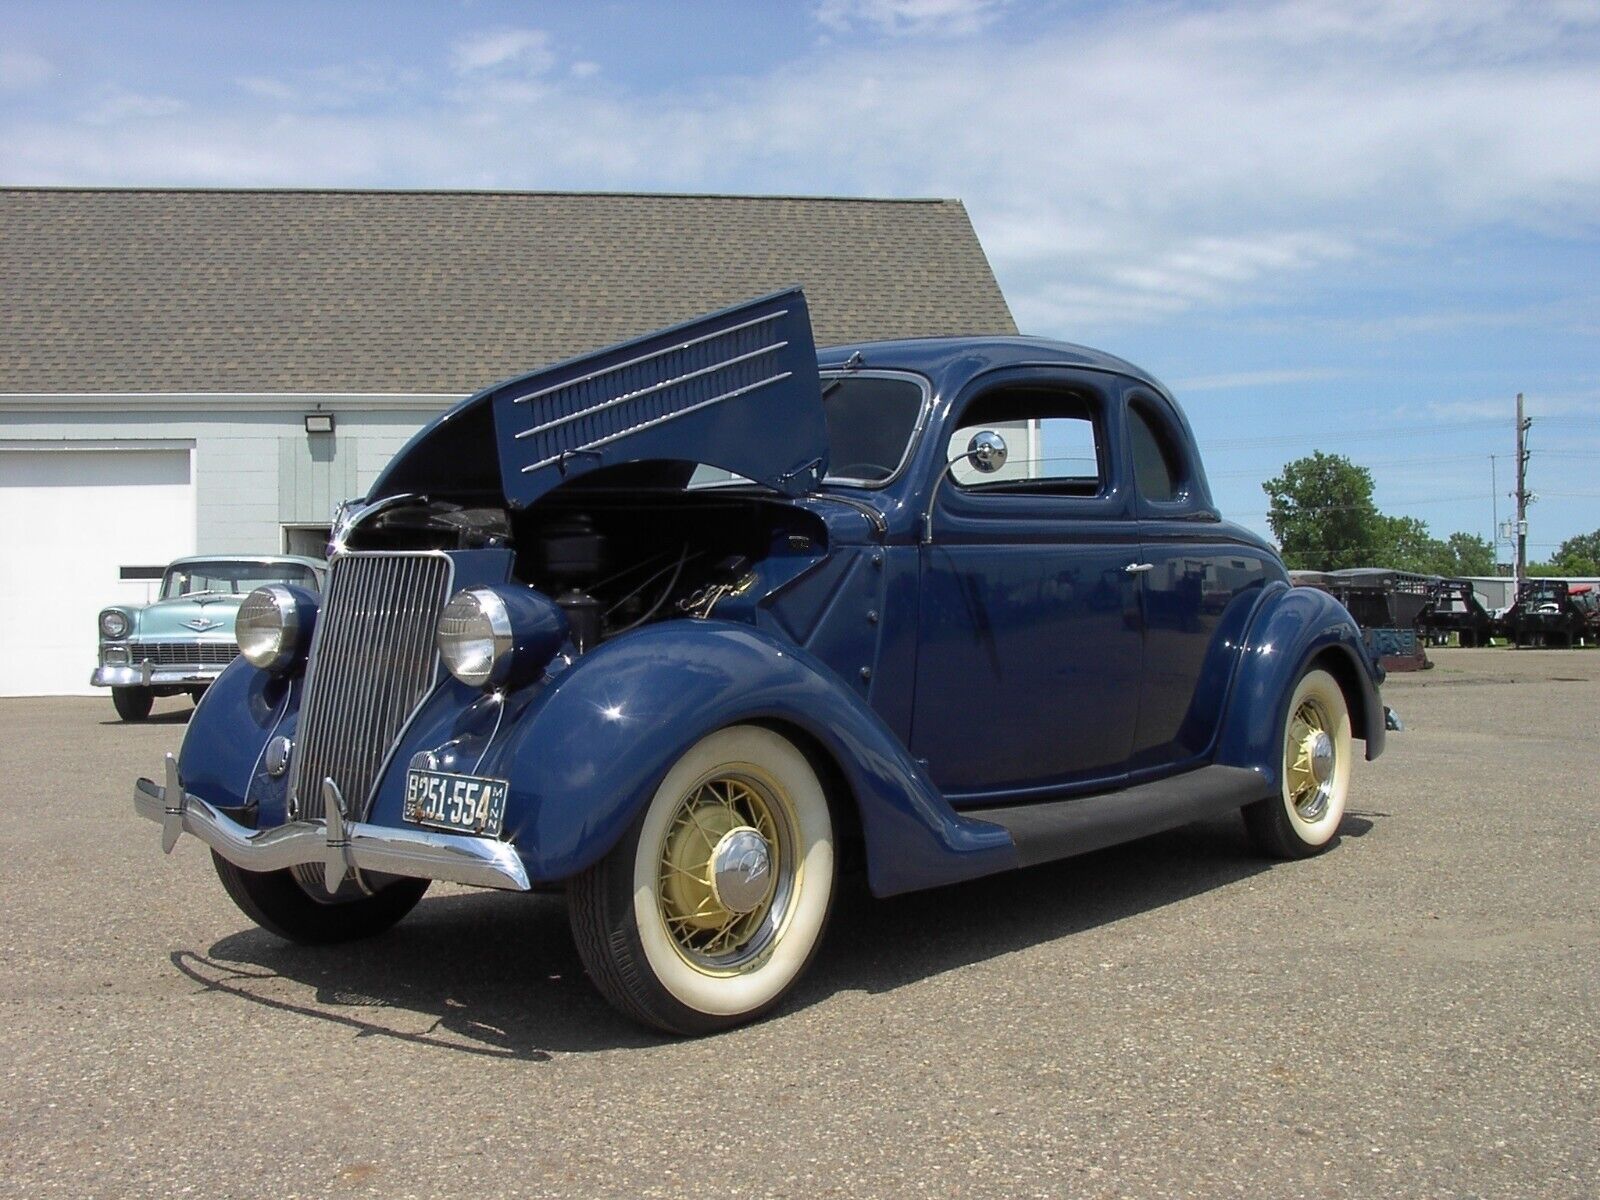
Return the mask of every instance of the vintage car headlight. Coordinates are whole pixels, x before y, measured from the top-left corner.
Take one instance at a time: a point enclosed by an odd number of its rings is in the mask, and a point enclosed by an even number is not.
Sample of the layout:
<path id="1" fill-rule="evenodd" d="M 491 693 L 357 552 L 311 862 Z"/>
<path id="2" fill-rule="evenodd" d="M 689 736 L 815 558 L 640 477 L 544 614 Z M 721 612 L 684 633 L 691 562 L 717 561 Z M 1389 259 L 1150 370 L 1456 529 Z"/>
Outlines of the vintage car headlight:
<path id="1" fill-rule="evenodd" d="M 253 665 L 263 670 L 284 671 L 294 665 L 302 656 L 308 644 L 316 609 L 315 602 L 302 590 L 279 584 L 261 587 L 249 594 L 239 608 L 235 625 L 235 634 L 242 656 Z"/>
<path id="2" fill-rule="evenodd" d="M 488 688 L 524 682 L 540 672 L 566 640 L 569 632 L 565 614 L 553 601 L 532 589 L 515 586 L 469 588 L 454 595 L 445 607 L 438 622 L 436 641 L 442 659 L 454 678 L 470 686 Z"/>
<path id="3" fill-rule="evenodd" d="M 127 613 L 116 609 L 109 609 L 101 613 L 99 619 L 99 630 L 102 637 L 111 640 L 118 640 L 126 637 L 131 628 L 131 620 Z"/>

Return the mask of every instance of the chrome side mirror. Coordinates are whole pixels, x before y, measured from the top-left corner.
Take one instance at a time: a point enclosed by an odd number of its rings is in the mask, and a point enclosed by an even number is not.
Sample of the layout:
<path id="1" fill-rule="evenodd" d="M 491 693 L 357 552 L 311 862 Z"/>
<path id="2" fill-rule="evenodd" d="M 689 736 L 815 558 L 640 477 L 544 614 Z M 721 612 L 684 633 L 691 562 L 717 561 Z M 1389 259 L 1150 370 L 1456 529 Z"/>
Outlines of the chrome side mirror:
<path id="1" fill-rule="evenodd" d="M 1000 470 L 1006 463 L 1008 456 L 1008 447 L 1003 437 L 997 432 L 990 430 L 983 430 L 973 435 L 968 445 L 966 452 L 962 457 L 971 461 L 975 469 L 984 474 L 991 474 Z"/>
<path id="2" fill-rule="evenodd" d="M 934 505 L 941 485 L 952 473 L 951 468 L 960 462 L 970 461 L 976 470 L 984 474 L 994 474 L 1004 466 L 1008 457 L 1008 447 L 1003 437 L 994 430 L 981 430 L 972 436 L 965 451 L 947 461 L 930 490 L 926 508 L 923 513 L 922 544 L 931 544 Z"/>

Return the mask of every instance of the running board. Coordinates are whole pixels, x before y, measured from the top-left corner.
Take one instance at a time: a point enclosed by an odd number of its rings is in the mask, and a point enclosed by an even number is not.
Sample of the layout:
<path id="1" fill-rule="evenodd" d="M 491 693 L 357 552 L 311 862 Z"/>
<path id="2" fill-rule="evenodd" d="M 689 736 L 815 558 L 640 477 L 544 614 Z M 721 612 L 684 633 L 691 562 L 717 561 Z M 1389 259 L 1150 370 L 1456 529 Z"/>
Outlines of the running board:
<path id="1" fill-rule="evenodd" d="M 1085 853 L 1157 833 L 1238 808 L 1273 795 L 1273 789 L 1261 775 L 1244 768 L 1211 766 L 1108 793 L 1022 805 L 962 810 L 962 817 L 998 824 L 1010 833 L 1018 850 L 1018 865 L 1024 867 Z"/>

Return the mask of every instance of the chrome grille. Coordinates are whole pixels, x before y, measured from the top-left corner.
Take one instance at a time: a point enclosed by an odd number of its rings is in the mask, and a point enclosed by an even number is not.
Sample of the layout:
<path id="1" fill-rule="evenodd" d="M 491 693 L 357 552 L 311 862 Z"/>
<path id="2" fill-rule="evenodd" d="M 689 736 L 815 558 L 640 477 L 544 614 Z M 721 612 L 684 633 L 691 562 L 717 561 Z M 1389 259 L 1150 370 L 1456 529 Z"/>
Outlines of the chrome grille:
<path id="1" fill-rule="evenodd" d="M 454 575 L 450 558 L 438 553 L 350 553 L 334 559 L 318 619 L 300 714 L 291 796 L 294 814 L 303 818 L 323 816 L 322 780 L 331 777 L 355 812 L 364 816 L 368 796 L 398 735 L 439 674 L 434 632 Z"/>
<path id="2" fill-rule="evenodd" d="M 137 664 L 146 661 L 159 666 L 192 664 L 226 666 L 240 653 L 236 642 L 180 640 L 173 641 L 130 642 L 128 648 L 131 662 Z"/>

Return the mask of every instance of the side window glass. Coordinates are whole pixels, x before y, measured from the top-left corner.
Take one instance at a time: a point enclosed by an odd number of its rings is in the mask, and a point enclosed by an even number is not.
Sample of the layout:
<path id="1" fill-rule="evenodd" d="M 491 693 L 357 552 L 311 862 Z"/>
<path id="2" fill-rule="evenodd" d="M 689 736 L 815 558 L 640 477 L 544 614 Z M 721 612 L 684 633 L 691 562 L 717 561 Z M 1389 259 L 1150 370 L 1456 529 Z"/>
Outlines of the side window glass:
<path id="1" fill-rule="evenodd" d="M 1129 407 L 1129 435 L 1132 452 L 1136 487 L 1145 501 L 1168 502 L 1181 498 L 1183 477 L 1182 462 L 1162 427 L 1143 406 L 1136 402 Z"/>
<path id="2" fill-rule="evenodd" d="M 966 451 L 974 435 L 986 430 L 1000 434 L 1007 446 L 1006 462 L 998 471 L 982 472 L 970 460 L 957 461 L 951 469 L 953 482 L 972 491 L 1090 496 L 1100 495 L 1107 484 L 1105 442 L 1098 404 L 1089 398 L 1062 391 L 1031 388 L 1008 389 L 978 397 L 965 410 L 945 449 L 947 460 Z"/>

